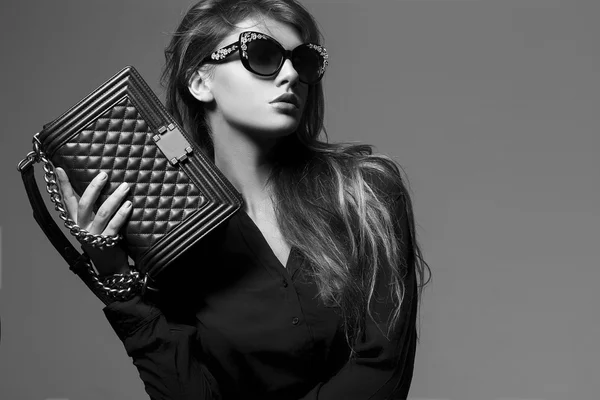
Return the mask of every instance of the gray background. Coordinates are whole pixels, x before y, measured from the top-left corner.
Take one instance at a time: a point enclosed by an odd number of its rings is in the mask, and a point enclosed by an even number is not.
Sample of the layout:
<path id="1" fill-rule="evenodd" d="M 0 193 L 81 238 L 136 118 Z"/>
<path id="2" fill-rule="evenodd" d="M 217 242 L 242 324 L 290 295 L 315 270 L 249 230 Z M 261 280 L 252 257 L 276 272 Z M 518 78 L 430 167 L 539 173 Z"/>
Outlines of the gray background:
<path id="1" fill-rule="evenodd" d="M 425 292 L 421 315 L 421 337 L 411 395 L 413 399 L 485 400 L 499 399 L 592 400 L 600 393 L 600 324 L 598 316 L 599 248 L 599 67 L 600 8 L 598 1 L 371 1 L 367 3 L 305 0 L 322 27 L 332 63 L 324 81 L 327 103 L 326 125 L 332 141 L 363 141 L 400 161 L 410 178 L 420 241 L 435 278 Z M 157 92 L 162 51 L 189 1 L 3 1 L 0 14 L 2 135 L 0 148 L 2 268 L 0 298 L 2 341 L 0 348 L 0 399 L 146 399 L 135 368 L 101 312 L 101 304 L 73 274 L 34 222 L 16 164 L 30 149 L 31 136 L 43 126 L 126 64 L 134 64 Z"/>

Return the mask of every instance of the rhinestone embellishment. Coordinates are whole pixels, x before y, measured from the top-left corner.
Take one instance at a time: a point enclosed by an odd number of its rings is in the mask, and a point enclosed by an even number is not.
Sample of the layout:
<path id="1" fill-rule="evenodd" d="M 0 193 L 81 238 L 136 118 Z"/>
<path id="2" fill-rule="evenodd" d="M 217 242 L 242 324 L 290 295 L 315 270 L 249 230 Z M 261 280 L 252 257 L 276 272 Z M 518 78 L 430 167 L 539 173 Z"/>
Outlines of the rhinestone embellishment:
<path id="1" fill-rule="evenodd" d="M 238 49 L 238 48 L 236 44 L 235 44 L 230 47 L 220 49 L 211 54 L 211 58 L 214 60 L 219 60 L 223 59 L 228 55 L 234 51 Z"/>
<path id="2" fill-rule="evenodd" d="M 308 43 L 308 47 L 318 51 L 320 55 L 321 55 L 323 59 L 323 63 L 319 69 L 319 76 L 323 75 L 327 66 L 328 66 L 328 54 L 325 48 L 319 45 L 317 45 L 312 43 Z"/>
<path id="3" fill-rule="evenodd" d="M 267 36 L 264 35 L 259 33 L 252 32 L 252 33 L 248 32 L 244 32 L 240 38 L 242 54 L 243 57 L 247 58 L 247 54 L 246 52 L 247 48 L 247 44 L 245 43 L 248 43 L 254 40 L 261 39 L 267 39 Z"/>

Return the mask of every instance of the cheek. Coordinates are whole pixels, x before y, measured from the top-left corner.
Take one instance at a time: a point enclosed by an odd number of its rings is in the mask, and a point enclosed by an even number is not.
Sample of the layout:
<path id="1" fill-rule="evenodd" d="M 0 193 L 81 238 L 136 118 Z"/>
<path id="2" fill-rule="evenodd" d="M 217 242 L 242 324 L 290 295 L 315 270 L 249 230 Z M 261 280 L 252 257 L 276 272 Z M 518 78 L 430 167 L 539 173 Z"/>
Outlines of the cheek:
<path id="1" fill-rule="evenodd" d="M 228 114 L 242 113 L 247 117 L 257 109 L 261 103 L 264 103 L 263 99 L 265 91 L 260 82 L 255 81 L 252 76 L 247 76 L 248 72 L 240 65 L 243 71 L 233 68 L 227 71 L 223 71 L 215 82 L 218 88 L 215 93 L 216 100 L 223 113 Z"/>

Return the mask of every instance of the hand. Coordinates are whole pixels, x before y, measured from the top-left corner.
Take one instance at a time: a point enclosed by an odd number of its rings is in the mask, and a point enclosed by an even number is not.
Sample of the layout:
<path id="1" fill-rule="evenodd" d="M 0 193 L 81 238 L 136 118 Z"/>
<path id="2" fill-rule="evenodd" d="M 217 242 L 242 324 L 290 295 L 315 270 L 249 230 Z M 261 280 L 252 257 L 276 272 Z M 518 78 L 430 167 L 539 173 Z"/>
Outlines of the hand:
<path id="1" fill-rule="evenodd" d="M 94 203 L 96 202 L 101 191 L 107 181 L 105 173 L 101 172 L 93 179 L 79 199 L 76 196 L 66 174 L 62 168 L 55 169 L 64 204 L 70 217 L 80 227 L 93 234 L 116 235 L 129 217 L 132 209 L 130 201 L 121 204 L 128 192 L 129 188 L 120 187 L 113 192 L 98 209 L 96 216 L 92 212 Z M 101 249 L 87 244 L 82 244 L 82 249 L 89 255 L 100 276 L 121 273 L 125 273 L 129 271 L 127 254 L 119 244 Z"/>

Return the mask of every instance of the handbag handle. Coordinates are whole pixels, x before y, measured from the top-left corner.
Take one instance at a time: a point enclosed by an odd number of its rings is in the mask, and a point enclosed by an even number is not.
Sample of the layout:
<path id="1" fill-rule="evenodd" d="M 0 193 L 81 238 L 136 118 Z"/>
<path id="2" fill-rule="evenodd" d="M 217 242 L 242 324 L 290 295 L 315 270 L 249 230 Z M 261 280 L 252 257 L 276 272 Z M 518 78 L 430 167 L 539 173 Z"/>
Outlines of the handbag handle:
<path id="1" fill-rule="evenodd" d="M 41 160 L 48 165 L 50 164 L 39 148 L 36 134 L 34 138 L 34 150 L 28 153 L 26 157 L 17 164 L 17 169 L 21 174 L 25 189 L 33 211 L 34 218 L 55 248 L 68 263 L 71 271 L 78 275 L 93 293 L 106 305 L 114 301 L 114 295 L 127 294 L 136 289 L 133 285 L 116 291 L 103 285 L 92 267 L 91 261 L 87 253 L 79 253 L 67 238 L 55 222 L 48 211 L 41 196 L 34 173 L 33 165 Z M 62 204 L 59 193 L 57 198 L 49 191 L 55 204 Z M 144 294 L 147 284 L 147 274 L 142 280 L 142 294 Z M 140 281 L 137 276 L 132 276 L 132 281 Z"/>

